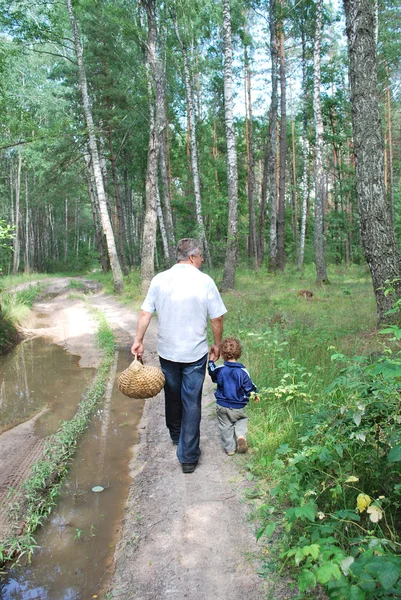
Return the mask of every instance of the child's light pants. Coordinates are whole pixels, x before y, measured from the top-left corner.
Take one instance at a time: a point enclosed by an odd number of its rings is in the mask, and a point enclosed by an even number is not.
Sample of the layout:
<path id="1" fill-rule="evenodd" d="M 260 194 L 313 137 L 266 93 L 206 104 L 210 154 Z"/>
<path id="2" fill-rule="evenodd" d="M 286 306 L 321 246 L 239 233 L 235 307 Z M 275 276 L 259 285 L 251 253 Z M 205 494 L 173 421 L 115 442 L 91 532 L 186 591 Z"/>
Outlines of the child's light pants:
<path id="1" fill-rule="evenodd" d="M 216 409 L 218 424 L 223 445 L 225 452 L 231 452 L 236 451 L 238 437 L 246 437 L 248 420 L 245 407 L 237 409 L 225 407 L 218 404 L 216 404 Z"/>

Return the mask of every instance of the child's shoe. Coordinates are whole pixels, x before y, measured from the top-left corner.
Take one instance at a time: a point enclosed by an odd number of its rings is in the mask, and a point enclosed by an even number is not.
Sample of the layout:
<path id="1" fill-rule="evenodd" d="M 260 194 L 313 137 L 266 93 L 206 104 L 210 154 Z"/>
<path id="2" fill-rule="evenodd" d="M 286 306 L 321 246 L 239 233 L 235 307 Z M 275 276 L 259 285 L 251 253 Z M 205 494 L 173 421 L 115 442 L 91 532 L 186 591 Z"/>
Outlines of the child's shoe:
<path id="1" fill-rule="evenodd" d="M 228 456 L 232 456 L 236 454 L 235 453 L 236 451 L 234 450 L 232 451 L 226 451 L 226 453 Z"/>
<path id="2" fill-rule="evenodd" d="M 242 436 L 239 436 L 237 440 L 237 452 L 240 453 L 246 453 L 248 449 L 248 446 L 246 438 Z"/>

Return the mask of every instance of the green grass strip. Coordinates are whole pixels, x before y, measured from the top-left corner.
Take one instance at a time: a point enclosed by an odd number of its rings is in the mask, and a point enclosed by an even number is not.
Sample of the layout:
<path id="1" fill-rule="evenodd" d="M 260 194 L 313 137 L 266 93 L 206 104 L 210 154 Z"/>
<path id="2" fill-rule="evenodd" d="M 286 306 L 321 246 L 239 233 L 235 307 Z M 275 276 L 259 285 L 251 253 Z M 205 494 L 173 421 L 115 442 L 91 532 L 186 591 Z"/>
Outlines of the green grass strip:
<path id="1" fill-rule="evenodd" d="M 68 471 L 69 464 L 76 451 L 78 440 L 89 424 L 90 418 L 99 402 L 104 396 L 111 365 L 114 359 L 114 338 L 113 333 L 106 321 L 104 315 L 95 309 L 90 309 L 99 323 L 97 338 L 99 346 L 103 353 L 103 358 L 94 381 L 87 389 L 78 405 L 76 413 L 71 420 L 63 422 L 57 432 L 46 439 L 44 449 L 44 458 L 37 461 L 32 468 L 31 475 L 26 479 L 16 497 L 11 500 L 10 507 L 20 528 L 21 534 L 12 536 L 0 542 L 0 563 L 12 560 L 20 560 L 22 556 L 27 556 L 29 560 L 37 546 L 32 534 L 38 526 L 43 524 L 44 518 L 49 515 L 59 495 L 62 482 Z"/>

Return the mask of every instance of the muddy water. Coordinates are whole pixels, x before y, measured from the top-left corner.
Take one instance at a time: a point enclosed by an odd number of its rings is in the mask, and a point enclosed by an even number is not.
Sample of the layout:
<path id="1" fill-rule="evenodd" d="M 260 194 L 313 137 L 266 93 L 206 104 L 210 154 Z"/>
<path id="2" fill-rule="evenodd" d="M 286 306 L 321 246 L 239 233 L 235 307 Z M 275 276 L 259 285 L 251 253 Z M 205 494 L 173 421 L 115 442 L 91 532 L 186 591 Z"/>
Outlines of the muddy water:
<path id="1" fill-rule="evenodd" d="M 57 430 L 60 419 L 72 418 L 83 390 L 89 383 L 93 377 L 94 370 L 78 368 L 79 357 L 68 354 L 58 346 L 47 343 L 41 339 L 32 339 L 18 345 L 12 353 L 0 358 L 0 433 L 22 422 L 26 421 L 46 407 L 50 408 L 38 423 L 37 436 L 43 437 Z"/>
<path id="2" fill-rule="evenodd" d="M 130 449 L 137 439 L 137 428 L 142 411 L 143 401 L 126 399 L 118 390 L 113 376 L 105 401 L 98 410 L 80 444 L 68 476 L 63 485 L 59 502 L 46 524 L 34 537 L 41 548 L 36 552 L 30 565 L 11 569 L 4 584 L 0 586 L 0 599 L 5 600 L 86 600 L 94 597 L 105 598 L 104 592 L 112 566 L 114 547 L 118 537 L 125 503 L 131 479 L 128 474 L 128 464 L 131 457 Z M 129 364 L 130 358 L 127 352 L 115 355 L 114 373 L 118 373 Z M 91 491 L 96 485 L 105 488 L 100 492 Z"/>

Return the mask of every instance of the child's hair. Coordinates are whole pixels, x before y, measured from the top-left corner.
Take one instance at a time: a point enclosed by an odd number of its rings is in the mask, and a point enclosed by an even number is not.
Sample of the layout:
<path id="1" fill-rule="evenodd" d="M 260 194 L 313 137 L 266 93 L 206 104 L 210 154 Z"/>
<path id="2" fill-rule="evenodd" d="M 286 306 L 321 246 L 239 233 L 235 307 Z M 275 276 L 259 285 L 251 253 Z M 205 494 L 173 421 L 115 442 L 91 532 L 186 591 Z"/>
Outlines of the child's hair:
<path id="1" fill-rule="evenodd" d="M 235 338 L 227 338 L 222 342 L 221 349 L 221 354 L 224 360 L 232 359 L 236 359 L 240 358 L 242 351 L 241 343 Z"/>

